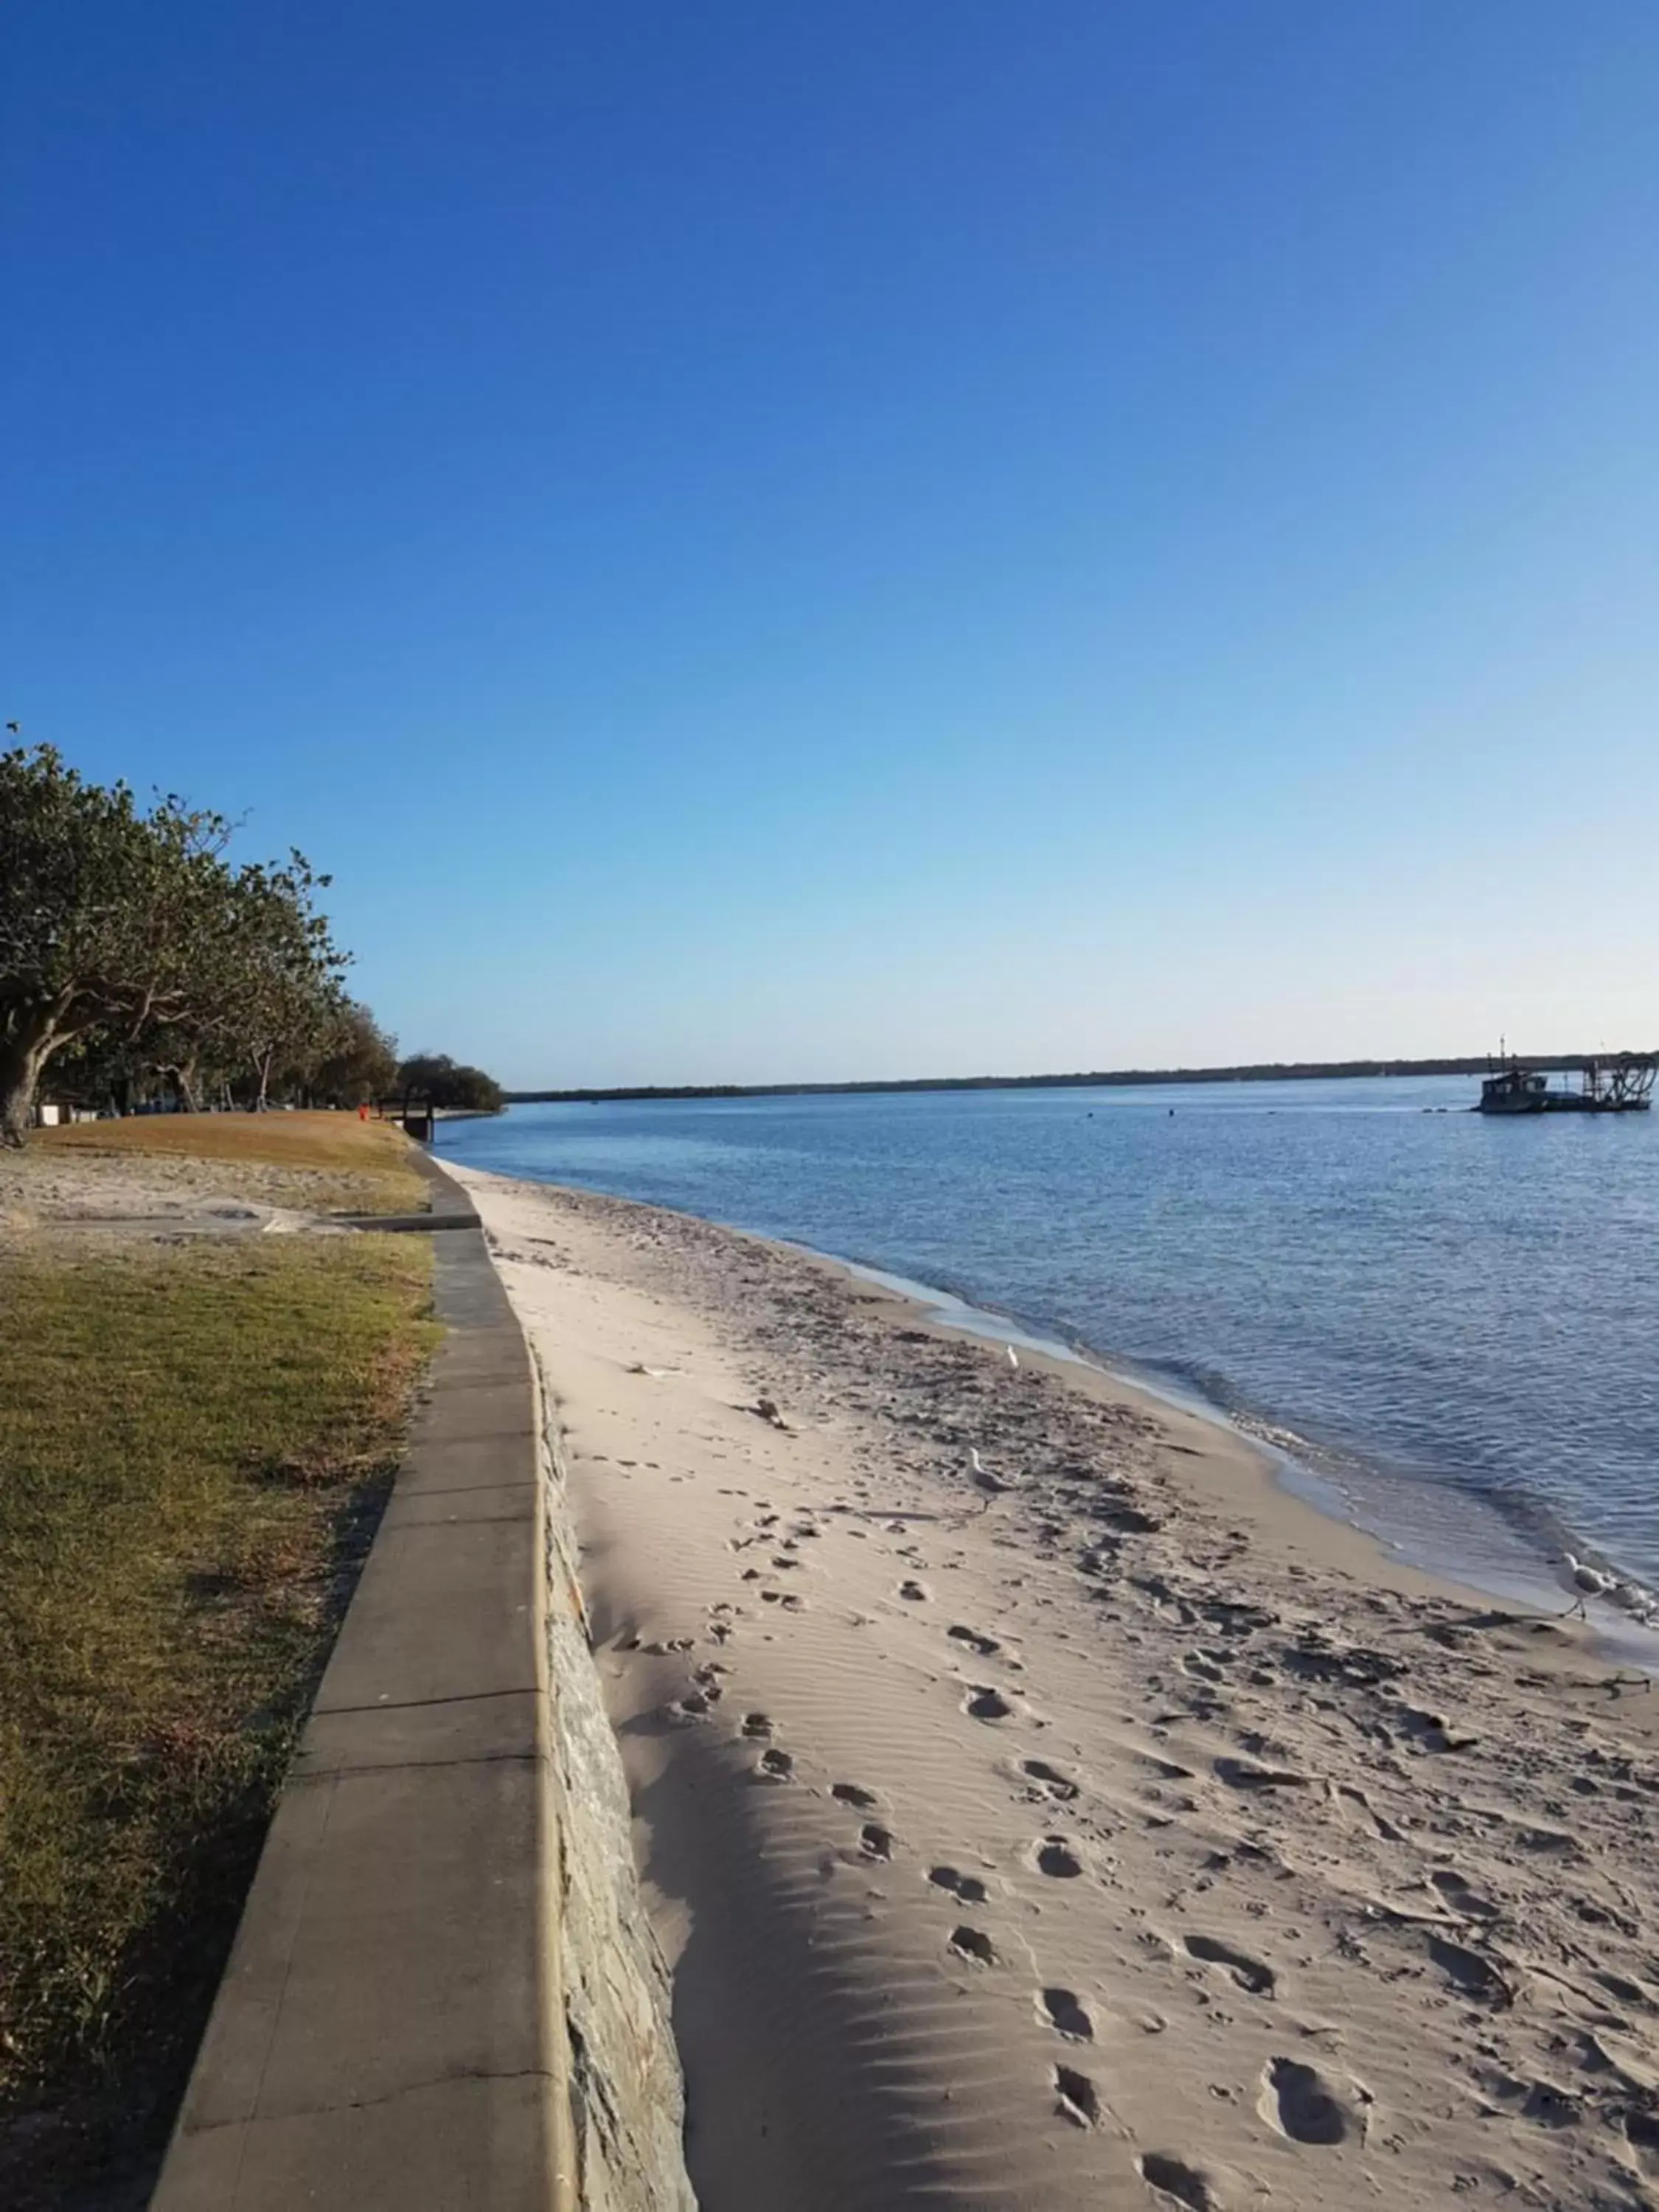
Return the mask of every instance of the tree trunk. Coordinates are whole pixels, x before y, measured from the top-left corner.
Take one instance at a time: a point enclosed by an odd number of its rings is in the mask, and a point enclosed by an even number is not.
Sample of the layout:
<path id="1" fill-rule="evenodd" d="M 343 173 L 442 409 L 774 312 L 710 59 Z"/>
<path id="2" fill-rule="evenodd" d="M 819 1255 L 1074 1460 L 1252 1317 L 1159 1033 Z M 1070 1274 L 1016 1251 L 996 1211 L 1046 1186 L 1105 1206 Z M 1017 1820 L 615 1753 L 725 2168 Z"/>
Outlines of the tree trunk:
<path id="1" fill-rule="evenodd" d="M 23 1016 L 10 1034 L 0 1038 L 0 1147 L 21 1150 L 30 1131 L 40 1075 L 59 1042 L 52 1014 L 44 1012 Z"/>

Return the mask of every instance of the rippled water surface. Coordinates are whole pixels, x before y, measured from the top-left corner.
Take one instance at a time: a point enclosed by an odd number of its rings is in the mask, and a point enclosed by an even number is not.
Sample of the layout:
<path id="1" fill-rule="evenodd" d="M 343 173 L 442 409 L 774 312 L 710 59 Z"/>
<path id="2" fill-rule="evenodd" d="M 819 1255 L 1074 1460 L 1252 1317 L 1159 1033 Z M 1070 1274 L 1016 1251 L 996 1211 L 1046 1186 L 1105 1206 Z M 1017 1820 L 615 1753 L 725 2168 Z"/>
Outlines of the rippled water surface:
<path id="1" fill-rule="evenodd" d="M 950 1290 L 1206 1400 L 1249 1425 L 1282 1431 L 1356 1514 L 1419 1557 L 1480 1570 L 1489 1584 L 1519 1587 L 1564 1533 L 1651 1583 L 1659 1577 L 1659 1115 L 1494 1121 L 1467 1112 L 1475 1082 L 1438 1079 L 1117 1090 L 982 1091 L 512 1109 L 502 1119 L 445 1127 L 441 1152 L 503 1174 L 574 1184 L 685 1209 Z"/>

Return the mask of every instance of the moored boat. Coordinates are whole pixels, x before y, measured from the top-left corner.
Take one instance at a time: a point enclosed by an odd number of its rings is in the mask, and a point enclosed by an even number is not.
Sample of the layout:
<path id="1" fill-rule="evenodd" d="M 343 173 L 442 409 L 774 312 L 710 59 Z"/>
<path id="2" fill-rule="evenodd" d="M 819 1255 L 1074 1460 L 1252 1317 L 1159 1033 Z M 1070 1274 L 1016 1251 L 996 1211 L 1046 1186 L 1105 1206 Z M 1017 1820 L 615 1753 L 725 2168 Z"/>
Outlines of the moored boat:
<path id="1" fill-rule="evenodd" d="M 1587 1060 L 1580 1072 L 1579 1088 L 1551 1087 L 1545 1073 L 1526 1067 L 1516 1058 L 1483 1079 L 1480 1099 L 1474 1110 L 1488 1115 L 1529 1115 L 1551 1112 L 1615 1113 L 1649 1110 L 1659 1062 L 1659 1054 L 1625 1053 Z"/>

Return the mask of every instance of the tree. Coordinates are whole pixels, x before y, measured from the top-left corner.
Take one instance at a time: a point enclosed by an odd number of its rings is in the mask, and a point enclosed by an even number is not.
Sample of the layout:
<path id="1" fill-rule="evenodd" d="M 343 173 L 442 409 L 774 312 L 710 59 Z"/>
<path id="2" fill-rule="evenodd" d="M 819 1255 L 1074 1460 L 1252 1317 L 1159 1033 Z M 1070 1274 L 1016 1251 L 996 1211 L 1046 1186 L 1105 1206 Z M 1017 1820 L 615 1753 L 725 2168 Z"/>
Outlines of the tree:
<path id="1" fill-rule="evenodd" d="M 100 1108 L 118 1102 L 125 1103 L 137 1090 L 141 1091 L 149 1069 L 131 1046 L 112 1039 L 107 1031 L 94 1029 L 77 1037 L 53 1056 L 53 1086 L 62 1096 L 83 1106 Z"/>
<path id="2" fill-rule="evenodd" d="M 126 1036 L 171 1016 L 181 1005 L 193 927 L 212 902 L 228 823 L 169 796 L 143 815 L 122 782 L 106 789 L 85 782 L 51 747 L 0 755 L 0 1139 L 13 1147 L 23 1143 L 40 1073 L 54 1054 L 98 1026 Z"/>
<path id="3" fill-rule="evenodd" d="M 84 780 L 49 746 L 0 754 L 0 1141 L 15 1147 L 24 1143 L 41 1073 L 54 1056 L 73 1045 L 108 1056 L 163 1058 L 186 1087 L 204 1054 L 221 1066 L 253 1066 L 264 1090 L 278 1055 L 319 1033 L 338 1010 L 343 959 L 312 901 L 325 884 L 296 853 L 286 863 L 231 867 L 222 857 L 232 831 L 225 817 L 167 795 L 144 813 L 125 782 L 106 788 Z"/>
<path id="4" fill-rule="evenodd" d="M 312 1076 L 312 1087 L 317 1097 L 338 1105 L 353 1106 L 392 1094 L 398 1089 L 399 1069 L 395 1039 L 380 1028 L 368 1006 L 347 1000 L 341 1010 L 335 1035 Z"/>
<path id="5" fill-rule="evenodd" d="M 314 875 L 301 854 L 293 851 L 286 866 L 246 866 L 234 878 L 225 967 L 232 988 L 226 1009 L 228 1034 L 257 1077 L 256 1105 L 266 1105 L 273 1075 L 283 1068 L 305 1073 L 319 1062 L 337 1034 L 346 1003 L 339 980 L 346 959 L 332 946 L 325 920 L 312 911 L 313 893 L 330 880 Z"/>
<path id="6" fill-rule="evenodd" d="M 454 1061 L 448 1054 L 419 1053 L 404 1060 L 398 1070 L 398 1086 L 406 1099 L 422 1101 L 435 1108 L 495 1113 L 501 1110 L 504 1102 L 501 1091 L 495 1080 L 480 1069 Z"/>

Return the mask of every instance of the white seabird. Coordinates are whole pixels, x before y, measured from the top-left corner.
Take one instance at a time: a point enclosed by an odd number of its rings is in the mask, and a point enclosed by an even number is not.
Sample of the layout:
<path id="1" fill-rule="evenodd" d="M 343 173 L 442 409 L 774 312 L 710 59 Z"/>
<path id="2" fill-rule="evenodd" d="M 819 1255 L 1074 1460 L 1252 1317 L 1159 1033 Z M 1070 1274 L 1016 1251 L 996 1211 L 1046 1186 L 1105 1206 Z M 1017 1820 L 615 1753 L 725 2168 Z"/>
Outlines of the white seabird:
<path id="1" fill-rule="evenodd" d="M 1567 1609 L 1567 1615 L 1576 1613 L 1587 1620 L 1585 1599 L 1591 1595 L 1607 1599 L 1621 1587 L 1618 1577 L 1579 1560 L 1570 1550 L 1562 1553 L 1562 1561 L 1577 1595 Z"/>
<path id="2" fill-rule="evenodd" d="M 975 1486 L 991 1497 L 1000 1495 L 1018 1487 L 1018 1481 L 1000 1477 L 984 1467 L 976 1449 L 970 1448 L 970 1477 Z"/>

